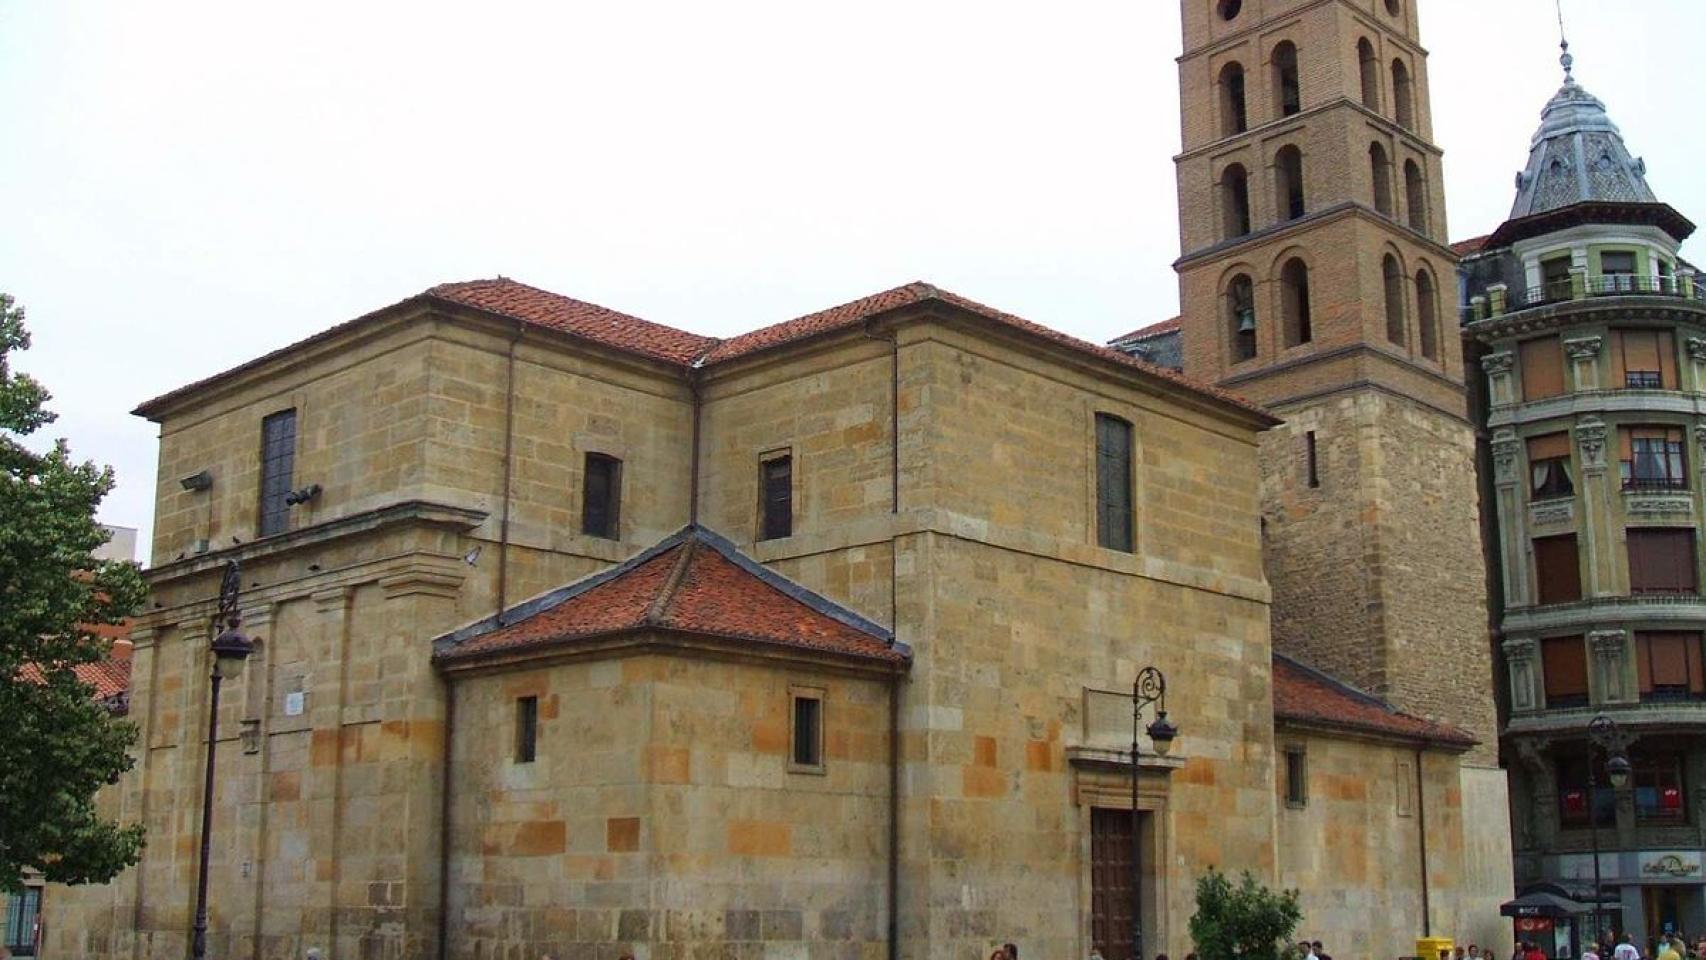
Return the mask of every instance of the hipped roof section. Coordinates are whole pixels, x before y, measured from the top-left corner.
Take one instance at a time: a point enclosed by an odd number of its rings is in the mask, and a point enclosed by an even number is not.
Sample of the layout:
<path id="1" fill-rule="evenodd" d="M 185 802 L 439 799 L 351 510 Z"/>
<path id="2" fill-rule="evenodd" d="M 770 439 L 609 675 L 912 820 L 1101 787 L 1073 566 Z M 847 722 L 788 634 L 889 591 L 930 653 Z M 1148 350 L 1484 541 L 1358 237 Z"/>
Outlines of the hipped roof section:
<path id="1" fill-rule="evenodd" d="M 1271 426 L 1279 422 L 1260 407 L 1229 392 L 1109 348 L 1085 341 L 918 281 L 727 339 L 701 336 L 500 277 L 492 279 L 440 284 L 405 300 L 328 329 L 296 343 L 142 403 L 132 413 L 159 421 L 170 406 L 201 390 L 397 310 L 419 305 L 460 307 L 554 331 L 687 372 L 711 367 L 824 335 L 854 328 L 900 308 L 940 304 L 1012 332 L 1043 340 L 1194 393 L 1212 404 Z"/>
<path id="2" fill-rule="evenodd" d="M 879 664 L 890 669 L 902 669 L 910 662 L 911 650 L 880 625 L 776 573 L 741 553 L 729 540 L 700 525 L 689 525 L 647 550 L 614 567 L 539 596 L 435 639 L 434 659 L 443 666 L 534 653 L 571 651 L 578 644 L 616 636 L 652 633 L 704 638 L 752 646 L 757 652 L 781 652 Z"/>
<path id="3" fill-rule="evenodd" d="M 1273 684 L 1274 714 L 1277 722 L 1398 740 L 1455 751 L 1467 750 L 1479 742 L 1470 734 L 1451 725 L 1422 718 L 1398 710 L 1384 700 L 1276 652 L 1273 656 Z"/>

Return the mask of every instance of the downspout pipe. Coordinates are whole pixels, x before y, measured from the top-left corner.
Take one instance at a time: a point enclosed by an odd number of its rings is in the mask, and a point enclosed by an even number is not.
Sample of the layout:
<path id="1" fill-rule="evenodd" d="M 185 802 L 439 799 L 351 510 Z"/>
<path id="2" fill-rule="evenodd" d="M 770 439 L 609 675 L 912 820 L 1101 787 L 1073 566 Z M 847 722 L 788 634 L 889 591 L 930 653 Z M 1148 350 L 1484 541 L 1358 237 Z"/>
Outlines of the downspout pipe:
<path id="1" fill-rule="evenodd" d="M 887 960 L 899 960 L 900 953 L 898 936 L 899 874 L 899 836 L 901 755 L 900 744 L 900 687 L 903 674 L 896 672 L 891 677 L 889 689 L 889 778 L 887 858 Z"/>
<path id="2" fill-rule="evenodd" d="M 437 960 L 448 960 L 448 946 L 450 877 L 452 830 L 452 795 L 454 779 L 452 775 L 453 739 L 456 693 L 455 683 L 447 675 L 444 679 L 445 712 L 441 752 L 441 775 L 443 779 L 441 790 L 439 852 L 439 907 L 437 921 Z"/>
<path id="3" fill-rule="evenodd" d="M 502 481 L 502 501 L 497 564 L 497 589 L 496 620 L 501 627 L 507 603 L 508 583 L 507 576 L 512 496 L 513 450 L 516 348 L 524 333 L 523 321 L 518 320 L 508 346 L 506 365 Z"/>
<path id="4" fill-rule="evenodd" d="M 1425 788 L 1423 773 L 1423 767 L 1426 745 L 1416 747 L 1415 756 L 1416 765 L 1417 813 L 1419 844 L 1423 936 L 1431 938 L 1431 913 L 1426 813 Z"/>

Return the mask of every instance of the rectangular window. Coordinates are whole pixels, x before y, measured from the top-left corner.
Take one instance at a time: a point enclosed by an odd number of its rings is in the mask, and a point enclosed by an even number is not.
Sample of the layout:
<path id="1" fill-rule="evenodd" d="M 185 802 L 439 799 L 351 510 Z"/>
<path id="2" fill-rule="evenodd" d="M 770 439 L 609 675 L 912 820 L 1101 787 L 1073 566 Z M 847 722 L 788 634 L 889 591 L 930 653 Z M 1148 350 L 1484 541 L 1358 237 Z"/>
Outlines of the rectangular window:
<path id="1" fill-rule="evenodd" d="M 1620 292 L 1633 290 L 1637 259 L 1634 251 L 1604 251 L 1600 254 L 1601 276 L 1601 289 L 1608 291 Z"/>
<path id="2" fill-rule="evenodd" d="M 520 763 L 530 763 L 536 760 L 538 705 L 538 699 L 535 695 L 516 699 L 515 746 L 515 762 Z"/>
<path id="3" fill-rule="evenodd" d="M 1563 394 L 1565 390 L 1564 371 L 1560 341 L 1556 336 L 1520 342 L 1519 348 L 1522 388 L 1524 400 L 1530 401 Z"/>
<path id="4" fill-rule="evenodd" d="M 1706 676 L 1702 663 L 1702 639 L 1699 633 L 1673 632 L 1642 632 L 1635 635 L 1638 678 L 1641 698 L 1644 702 L 1672 702 L 1706 698 Z"/>
<path id="5" fill-rule="evenodd" d="M 1568 433 L 1560 432 L 1531 438 L 1526 442 L 1531 476 L 1531 500 L 1539 500 L 1573 496 L 1573 475 L 1571 469 L 1570 439 Z"/>
<path id="6" fill-rule="evenodd" d="M 1574 534 L 1535 538 L 1533 542 L 1538 602 L 1543 605 L 1581 600 L 1581 586 L 1577 539 Z"/>
<path id="7" fill-rule="evenodd" d="M 1558 776 L 1560 819 L 1563 826 L 1585 828 L 1590 825 L 1590 817 L 1601 827 L 1613 826 L 1615 822 L 1615 794 L 1604 768 L 1603 755 L 1598 749 L 1593 751 L 1594 784 L 1590 789 L 1588 773 L 1589 762 L 1584 755 L 1587 751 L 1586 743 L 1577 742 L 1565 745 L 1564 751 L 1554 755 Z"/>
<path id="8" fill-rule="evenodd" d="M 1130 423 L 1111 415 L 1098 413 L 1095 418 L 1097 454 L 1096 459 L 1098 544 L 1102 547 L 1126 552 L 1133 551 L 1132 492 L 1132 428 Z"/>
<path id="9" fill-rule="evenodd" d="M 1626 530 L 1626 539 L 1631 595 L 1668 594 L 1692 595 L 1698 592 L 1695 556 L 1695 531 L 1690 528 L 1631 528 Z"/>
<path id="10" fill-rule="evenodd" d="M 1306 444 L 1306 459 L 1307 483 L 1310 488 L 1320 488 L 1319 466 L 1316 434 L 1313 430 L 1305 434 Z"/>
<path id="11" fill-rule="evenodd" d="M 793 768 L 814 771 L 822 770 L 823 765 L 823 730 L 822 691 L 797 691 L 791 693 L 792 705 L 791 759 Z"/>
<path id="12" fill-rule="evenodd" d="M 1547 708 L 1585 707 L 1589 702 L 1589 696 L 1586 652 L 1583 636 L 1547 637 L 1541 643 L 1542 663 Z"/>
<path id="13" fill-rule="evenodd" d="M 1685 787 L 1683 772 L 1683 757 L 1680 753 L 1666 752 L 1649 754 L 1637 753 L 1631 758 L 1632 768 L 1631 782 L 1634 795 L 1635 814 L 1637 822 L 1680 824 L 1686 822 Z"/>
<path id="14" fill-rule="evenodd" d="M 1687 482 L 1684 431 L 1679 427 L 1632 427 L 1622 428 L 1619 432 L 1621 449 L 1620 472 L 1623 488 L 1627 490 L 1665 489 L 1687 489 Z"/>
<path id="15" fill-rule="evenodd" d="M 38 924 L 42 893 L 42 887 L 26 887 L 22 891 L 6 896 L 6 902 L 4 938 L 3 944 L 13 957 L 32 957 L 36 955 Z"/>
<path id="16" fill-rule="evenodd" d="M 1570 270 L 1572 261 L 1569 255 L 1543 260 L 1541 264 L 1543 302 L 1570 299 L 1572 295 Z"/>
<path id="17" fill-rule="evenodd" d="M 790 537 L 792 533 L 792 475 L 791 454 L 783 453 L 760 460 L 760 541 Z"/>
<path id="18" fill-rule="evenodd" d="M 1411 817 L 1413 813 L 1414 770 L 1408 760 L 1397 760 L 1396 765 L 1396 797 L 1397 815 L 1401 817 Z"/>
<path id="19" fill-rule="evenodd" d="M 266 416 L 262 422 L 262 437 L 259 536 L 269 536 L 285 532 L 288 528 L 289 506 L 285 501 L 292 488 L 296 427 L 296 410 L 289 409 Z"/>
<path id="20" fill-rule="evenodd" d="M 1301 747 L 1287 747 L 1285 752 L 1286 802 L 1288 807 L 1299 808 L 1306 806 L 1308 798 L 1306 753 Z"/>
<path id="21" fill-rule="evenodd" d="M 1678 376 L 1674 340 L 1669 332 L 1658 330 L 1613 330 L 1611 337 L 1611 354 L 1615 387 L 1627 389 L 1655 389 L 1678 390 Z"/>
<path id="22" fill-rule="evenodd" d="M 615 540 L 619 538 L 622 461 L 600 453 L 588 453 L 585 457 L 583 484 L 583 508 L 582 531 L 586 535 Z"/>

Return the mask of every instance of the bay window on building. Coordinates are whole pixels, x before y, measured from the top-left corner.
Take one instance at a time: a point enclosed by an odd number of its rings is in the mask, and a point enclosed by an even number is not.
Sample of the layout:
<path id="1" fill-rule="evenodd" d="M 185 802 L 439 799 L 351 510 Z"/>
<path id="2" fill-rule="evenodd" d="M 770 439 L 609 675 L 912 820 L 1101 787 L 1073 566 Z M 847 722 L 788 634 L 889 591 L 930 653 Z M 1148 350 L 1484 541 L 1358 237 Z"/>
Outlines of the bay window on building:
<path id="1" fill-rule="evenodd" d="M 1653 426 L 1631 426 L 1619 430 L 1621 444 L 1620 471 L 1623 488 L 1636 490 L 1657 489 L 1687 489 L 1684 431 L 1681 427 Z"/>
<path id="2" fill-rule="evenodd" d="M 1536 577 L 1536 595 L 1540 605 L 1578 601 L 1582 595 L 1578 544 L 1575 534 L 1558 535 L 1533 539 L 1533 549 Z"/>
<path id="3" fill-rule="evenodd" d="M 1613 386 L 1628 389 L 1653 389 L 1678 390 L 1678 375 L 1674 339 L 1668 330 L 1626 329 L 1611 331 L 1611 357 L 1615 380 Z"/>
<path id="4" fill-rule="evenodd" d="M 1589 691 L 1586 652 L 1583 636 L 1546 637 L 1541 643 L 1542 665 L 1546 708 L 1553 709 L 1587 706 L 1589 702 Z"/>
<path id="5" fill-rule="evenodd" d="M 1555 336 L 1520 342 L 1519 346 L 1520 372 L 1523 400 L 1530 401 L 1560 395 L 1565 392 L 1564 368 L 1560 340 Z"/>
<path id="6" fill-rule="evenodd" d="M 1673 702 L 1706 698 L 1706 674 L 1702 667 L 1702 640 L 1700 634 L 1674 631 L 1636 633 L 1636 656 L 1640 695 L 1643 702 Z"/>

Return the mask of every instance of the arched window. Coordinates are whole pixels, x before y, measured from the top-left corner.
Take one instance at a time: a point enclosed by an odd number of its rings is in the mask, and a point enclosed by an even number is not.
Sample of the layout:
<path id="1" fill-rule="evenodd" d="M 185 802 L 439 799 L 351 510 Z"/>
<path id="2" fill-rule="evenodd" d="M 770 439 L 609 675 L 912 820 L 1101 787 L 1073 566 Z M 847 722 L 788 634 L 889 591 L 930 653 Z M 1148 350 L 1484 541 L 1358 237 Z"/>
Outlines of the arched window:
<path id="1" fill-rule="evenodd" d="M 1220 198 L 1223 221 L 1223 239 L 1230 239 L 1246 235 L 1251 229 L 1247 172 L 1241 164 L 1231 164 L 1224 170 L 1220 180 Z"/>
<path id="2" fill-rule="evenodd" d="M 1312 338 L 1308 269 L 1301 259 L 1293 258 L 1286 262 L 1280 271 L 1281 295 L 1281 306 L 1287 347 L 1310 342 Z"/>
<path id="3" fill-rule="evenodd" d="M 1248 128 L 1245 87 L 1245 72 L 1240 63 L 1230 62 L 1221 69 L 1219 77 L 1221 126 L 1221 136 L 1229 136 L 1245 132 Z"/>
<path id="4" fill-rule="evenodd" d="M 1295 145 L 1286 145 L 1275 154 L 1275 206 L 1282 220 L 1293 220 L 1303 216 L 1306 209 L 1301 151 Z"/>
<path id="5" fill-rule="evenodd" d="M 1394 60 L 1392 64 L 1392 83 L 1396 123 L 1407 129 L 1415 130 L 1413 91 L 1409 71 L 1402 60 Z"/>
<path id="6" fill-rule="evenodd" d="M 1405 315 L 1405 300 L 1403 288 L 1403 273 L 1395 257 L 1388 253 L 1382 260 L 1386 319 L 1386 334 L 1389 341 L 1400 346 L 1406 345 Z"/>
<path id="7" fill-rule="evenodd" d="M 1228 285 L 1225 297 L 1231 362 L 1235 363 L 1254 358 L 1257 352 L 1256 321 L 1253 283 L 1247 275 L 1239 274 L 1233 278 Z"/>
<path id="8" fill-rule="evenodd" d="M 1417 294 L 1417 320 L 1420 336 L 1422 354 L 1429 359 L 1439 360 L 1438 327 L 1438 306 L 1436 289 L 1431 275 L 1424 269 L 1417 272 L 1415 279 Z"/>
<path id="9" fill-rule="evenodd" d="M 1366 38 L 1361 38 L 1357 47 L 1359 63 L 1362 105 L 1371 110 L 1379 111 L 1379 70 L 1377 58 L 1372 45 Z"/>
<path id="10" fill-rule="evenodd" d="M 1301 104 L 1297 48 L 1291 41 L 1283 41 L 1274 48 L 1272 59 L 1273 87 L 1275 93 L 1275 115 L 1281 117 L 1289 116 L 1300 112 Z"/>
<path id="11" fill-rule="evenodd" d="M 1420 168 L 1414 160 L 1405 160 L 1405 181 L 1408 224 L 1413 229 L 1422 233 L 1427 233 L 1429 229 L 1426 184 Z"/>
<path id="12" fill-rule="evenodd" d="M 1370 145 L 1369 155 L 1372 180 L 1373 200 L 1376 210 L 1383 215 L 1391 216 L 1393 212 L 1393 201 L 1390 162 L 1384 149 L 1378 142 Z"/>

